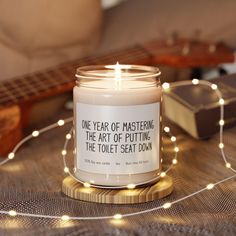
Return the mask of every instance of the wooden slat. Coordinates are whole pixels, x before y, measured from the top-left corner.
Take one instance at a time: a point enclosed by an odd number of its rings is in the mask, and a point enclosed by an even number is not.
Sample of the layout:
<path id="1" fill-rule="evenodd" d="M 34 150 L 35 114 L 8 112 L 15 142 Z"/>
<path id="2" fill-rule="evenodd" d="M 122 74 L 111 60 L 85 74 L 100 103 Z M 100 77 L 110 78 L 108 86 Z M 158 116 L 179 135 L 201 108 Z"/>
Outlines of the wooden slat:
<path id="1" fill-rule="evenodd" d="M 69 176 L 63 180 L 62 189 L 63 193 L 72 198 L 85 201 L 101 203 L 116 204 L 131 204 L 142 203 L 151 201 L 163 198 L 170 194 L 173 190 L 173 185 L 172 178 L 168 176 L 160 179 L 160 181 L 152 185 L 129 190 L 129 189 L 114 190 L 108 189 L 100 189 L 91 187 L 87 188 Z"/>

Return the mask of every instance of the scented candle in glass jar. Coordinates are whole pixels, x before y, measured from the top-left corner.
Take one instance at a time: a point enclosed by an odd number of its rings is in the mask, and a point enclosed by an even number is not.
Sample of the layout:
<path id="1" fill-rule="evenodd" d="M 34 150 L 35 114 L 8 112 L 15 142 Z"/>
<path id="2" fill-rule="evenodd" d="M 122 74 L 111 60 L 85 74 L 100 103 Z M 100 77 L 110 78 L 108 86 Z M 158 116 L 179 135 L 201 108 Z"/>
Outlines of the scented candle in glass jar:
<path id="1" fill-rule="evenodd" d="M 75 175 L 81 181 L 103 186 L 122 186 L 132 184 L 137 184 L 149 181 L 158 176 L 161 170 L 160 134 L 161 128 L 161 107 L 162 91 L 160 81 L 160 71 L 155 67 L 132 65 L 117 65 L 97 66 L 86 66 L 78 68 L 76 75 L 77 81 L 73 91 L 74 101 L 75 152 Z"/>

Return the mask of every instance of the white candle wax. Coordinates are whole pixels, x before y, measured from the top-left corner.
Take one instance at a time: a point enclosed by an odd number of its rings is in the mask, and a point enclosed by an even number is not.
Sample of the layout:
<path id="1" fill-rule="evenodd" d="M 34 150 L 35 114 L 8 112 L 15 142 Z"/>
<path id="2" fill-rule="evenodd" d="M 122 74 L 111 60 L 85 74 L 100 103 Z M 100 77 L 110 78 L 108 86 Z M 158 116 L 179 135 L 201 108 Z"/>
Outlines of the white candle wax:
<path id="1" fill-rule="evenodd" d="M 76 169 L 75 174 L 80 180 L 100 185 L 113 186 L 135 184 L 147 181 L 157 176 L 160 171 L 160 116 L 161 86 L 153 85 L 153 81 L 132 81 L 123 79 L 120 81 L 111 80 L 99 81 L 93 80 L 83 83 L 83 85 L 74 87 L 74 107 L 75 129 L 75 145 L 76 149 L 75 160 L 75 165 Z"/>

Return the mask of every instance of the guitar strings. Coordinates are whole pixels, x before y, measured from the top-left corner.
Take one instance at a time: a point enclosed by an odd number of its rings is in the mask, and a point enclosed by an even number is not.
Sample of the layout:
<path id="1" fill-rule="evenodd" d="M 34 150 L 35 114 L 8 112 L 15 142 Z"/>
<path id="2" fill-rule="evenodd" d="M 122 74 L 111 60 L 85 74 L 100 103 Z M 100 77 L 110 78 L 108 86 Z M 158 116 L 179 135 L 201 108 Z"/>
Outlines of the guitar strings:
<path id="1" fill-rule="evenodd" d="M 192 43 L 179 41 L 173 41 L 172 44 L 168 44 L 168 40 L 166 41 L 161 41 L 159 44 L 154 42 L 149 44 L 145 47 L 142 48 L 148 52 L 146 53 L 138 47 L 129 48 L 119 52 L 114 51 L 108 55 L 83 58 L 76 61 L 71 62 L 65 66 L 74 70 L 77 65 L 84 64 L 85 59 L 89 62 L 85 64 L 91 64 L 91 62 L 98 61 L 104 63 L 104 64 L 111 63 L 112 59 L 114 62 L 114 57 L 121 57 L 115 59 L 123 63 L 127 63 L 134 58 L 136 61 L 138 57 L 139 60 L 149 57 L 154 54 L 158 54 L 167 53 L 170 51 L 177 53 L 180 51 L 184 54 L 186 46 L 190 46 Z M 59 73 L 59 79 L 55 84 L 55 77 L 48 76 L 48 73 L 55 73 L 55 69 L 50 67 L 47 71 L 41 72 L 32 73 L 32 75 L 21 78 L 26 80 L 29 85 L 23 88 L 18 87 L 7 89 L 9 88 L 5 87 L 7 94 L 5 98 L 0 98 L 0 104 L 2 104 L 18 102 L 23 99 L 24 100 L 30 99 L 30 95 L 34 94 L 36 95 L 45 91 L 48 89 L 56 87 L 61 85 L 67 82 L 74 81 L 65 75 Z M 37 80 L 37 73 L 39 77 L 43 77 L 41 76 L 46 75 L 46 83 L 45 90 L 42 88 L 38 90 L 32 89 L 32 85 L 36 83 L 38 87 L 42 85 L 42 78 Z M 9 84 L 14 85 L 18 79 L 8 81 Z M 56 69 L 60 70 L 62 67 L 62 65 Z M 210 52 L 210 45 L 208 45 L 208 49 Z M 163 50 L 163 45 L 167 46 Z M 151 55 L 148 55 L 151 50 Z M 153 46 L 153 44 L 157 44 Z"/>
<path id="2" fill-rule="evenodd" d="M 0 105 L 1 103 L 12 102 L 17 102 L 19 101 L 18 97 L 25 99 L 29 98 L 31 97 L 27 96 L 27 90 L 30 94 L 33 91 L 28 87 L 24 87 L 23 89 L 15 85 L 16 82 L 19 78 L 11 80 L 7 81 L 4 81 L 0 83 L 1 88 L 5 88 L 3 89 L 7 92 L 6 97 L 2 98 L 0 98 Z M 44 89 L 46 90 L 50 88 L 59 86 L 68 81 L 66 80 L 68 79 L 61 79 L 55 81 L 55 77 L 48 76 L 49 73 L 54 73 L 53 69 L 49 69 L 43 72 L 37 72 L 30 75 L 21 79 L 25 80 L 29 84 L 33 83 L 33 84 L 37 81 L 39 84 L 42 83 L 42 80 L 46 81 L 46 86 L 48 86 Z M 137 58 L 141 59 L 142 58 L 140 57 L 145 58 L 148 56 L 141 55 L 141 53 L 139 52 L 135 52 L 132 56 L 128 55 L 127 54 L 120 58 L 118 58 L 119 60 L 124 61 L 135 58 L 137 61 Z M 57 75 L 56 77 L 64 78 L 69 78 L 69 76 L 64 75 L 66 76 Z M 100 57 L 102 58 L 101 62 L 102 61 L 106 60 L 106 57 Z M 108 56 L 108 60 L 113 57 Z M 74 79 L 69 79 L 68 82 L 73 80 Z M 42 76 L 46 77 L 44 78 L 46 79 L 42 79 Z M 87 61 L 91 63 L 91 60 Z M 37 80 L 37 77 L 41 79 Z M 72 65 L 73 70 L 75 69 Z M 139 53 L 140 55 L 138 58 Z M 98 59 L 99 61 L 99 56 Z"/>
<path id="3" fill-rule="evenodd" d="M 55 73 L 55 69 L 51 68 L 42 72 L 36 72 L 22 78 L 20 80 L 24 81 L 24 84 L 21 84 L 22 88 L 15 85 L 15 84 L 19 83 L 19 78 L 18 78 L 0 83 L 0 86 L 3 87 L 7 94 L 5 98 L 0 98 L 0 103 L 12 102 L 16 102 L 23 98 L 24 99 L 31 97 L 27 95 L 27 91 L 31 94 L 33 89 L 34 95 L 38 91 L 31 85 L 36 83 L 36 87 L 37 87 L 43 84 L 42 81 L 46 81 L 46 86 L 45 90 L 54 87 L 62 85 L 65 82 L 74 81 L 68 76 L 61 74 L 55 76 L 60 78 L 56 84 L 55 81 L 55 77 L 48 76 L 49 73 Z M 171 47 L 164 41 L 159 45 L 155 47 L 159 47 L 163 45 L 167 45 L 167 47 L 163 49 L 164 48 L 156 48 L 152 46 L 149 46 L 142 48 L 148 51 L 147 52 L 146 55 L 144 51 L 137 47 L 129 48 L 126 50 L 118 52 L 113 52 L 108 55 L 102 56 L 97 56 L 90 58 L 79 59 L 78 63 L 76 61 L 64 66 L 68 67 L 72 67 L 74 71 L 75 68 L 73 64 L 83 64 L 82 62 L 87 59 L 88 63 L 84 64 L 91 64 L 91 61 L 97 61 L 106 63 L 114 60 L 114 56 L 118 57 L 117 60 L 120 61 L 128 62 L 133 59 L 137 60 L 137 58 L 140 60 L 148 57 L 148 52 L 151 51 L 159 54 L 164 53 L 171 51 L 176 51 L 177 52 L 179 48 L 178 44 Z M 43 75 L 46 79 L 41 79 Z M 59 70 L 63 67 L 59 67 L 57 69 Z M 39 90 L 38 93 L 42 92 L 42 90 Z M 39 77 L 40 79 L 36 78 Z"/>

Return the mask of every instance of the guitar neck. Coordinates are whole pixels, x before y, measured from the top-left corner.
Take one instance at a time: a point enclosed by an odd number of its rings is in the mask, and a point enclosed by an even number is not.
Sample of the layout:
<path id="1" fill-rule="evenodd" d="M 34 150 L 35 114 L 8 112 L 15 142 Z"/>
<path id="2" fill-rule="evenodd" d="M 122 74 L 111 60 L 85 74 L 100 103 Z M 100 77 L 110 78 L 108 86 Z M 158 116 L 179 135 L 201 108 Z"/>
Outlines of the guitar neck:
<path id="1" fill-rule="evenodd" d="M 44 98 L 50 96 L 56 95 L 64 92 L 69 91 L 73 88 L 74 84 L 75 76 L 75 72 L 77 67 L 92 64 L 94 65 L 99 64 L 114 64 L 118 61 L 123 64 L 129 64 L 133 63 L 140 64 L 146 64 L 150 63 L 151 56 L 145 49 L 140 46 L 135 46 L 135 47 L 124 50 L 118 52 L 114 52 L 107 55 L 92 57 L 88 57 L 71 62 L 40 72 L 36 72 L 29 75 L 24 76 L 5 81 L 0 82 L 0 106 L 8 106 L 14 104 L 19 104 L 24 103 L 28 101 L 33 102 Z"/>
<path id="2" fill-rule="evenodd" d="M 234 62 L 234 55 L 231 49 L 221 44 L 212 44 L 204 42 L 191 41 L 185 39 L 181 39 L 173 42 L 165 41 L 155 41 L 142 45 L 138 45 L 124 50 L 118 51 L 101 56 L 88 57 L 71 62 L 63 64 L 54 68 L 9 80 L 0 82 L 0 107 L 15 104 L 21 104 L 29 101 L 31 102 L 71 90 L 74 85 L 76 67 L 87 65 L 105 64 L 114 64 L 118 62 L 122 64 L 153 64 L 164 65 L 180 67 L 214 66 L 223 63 Z"/>

